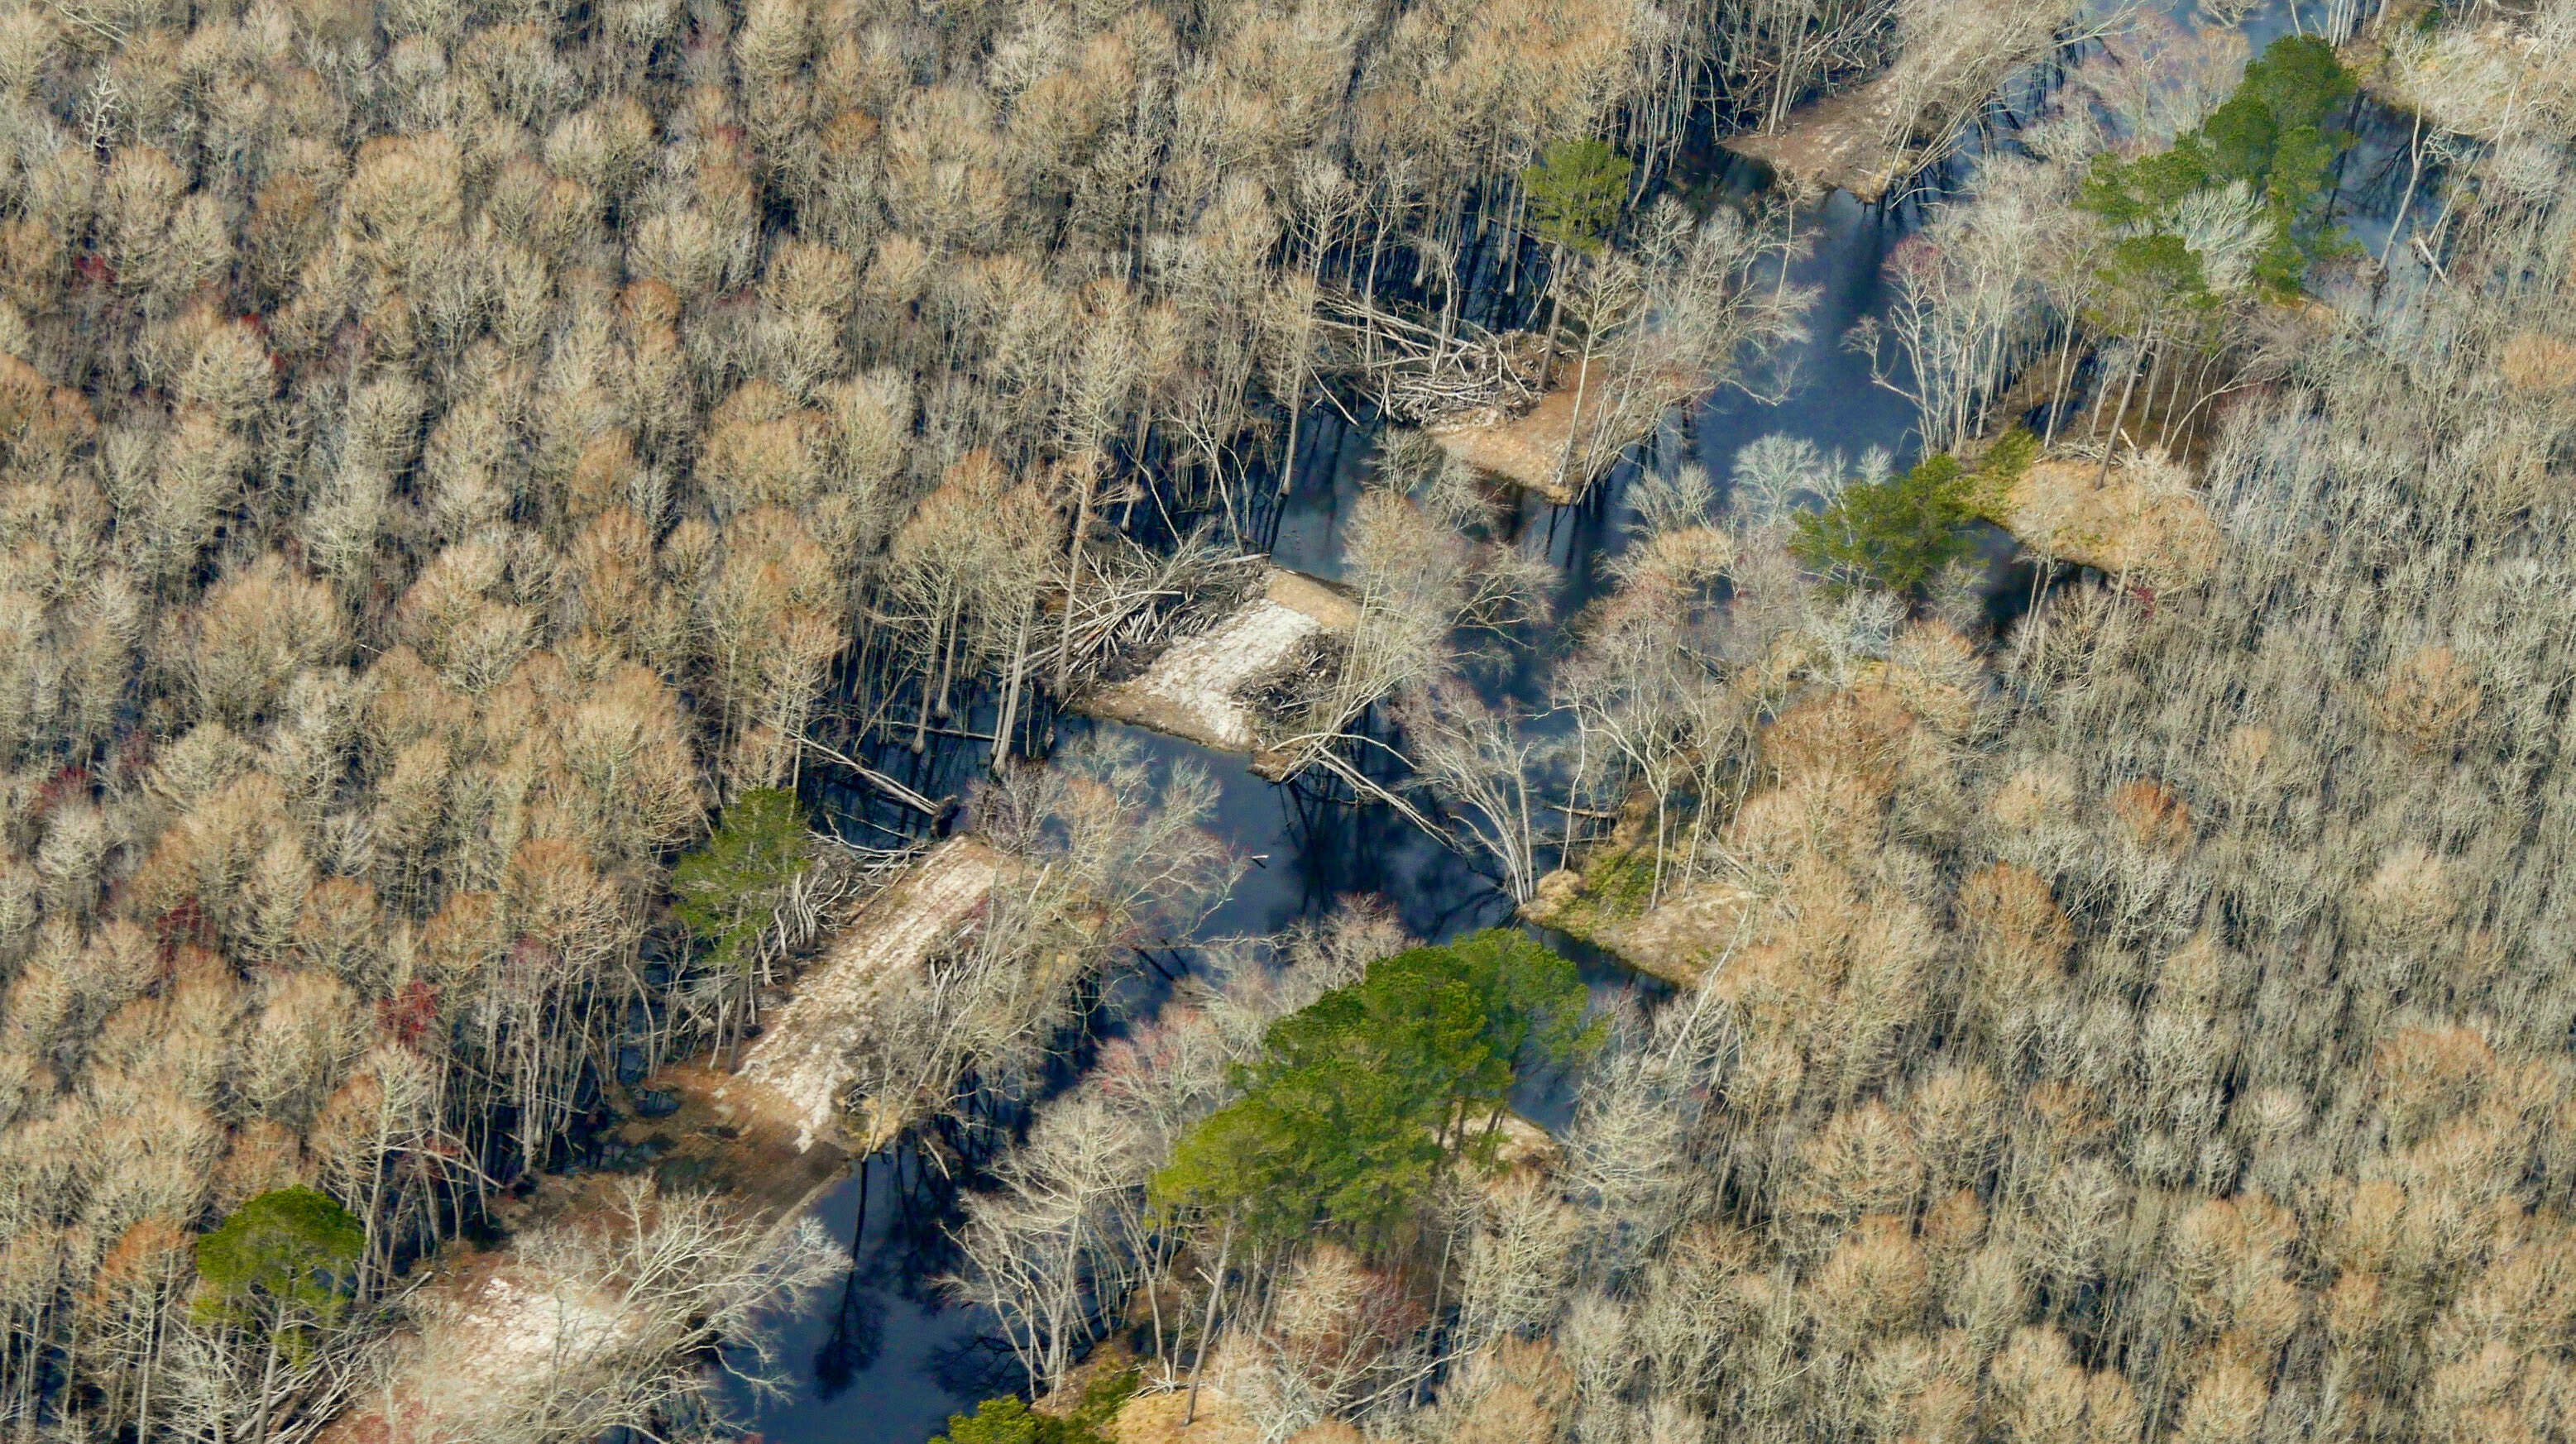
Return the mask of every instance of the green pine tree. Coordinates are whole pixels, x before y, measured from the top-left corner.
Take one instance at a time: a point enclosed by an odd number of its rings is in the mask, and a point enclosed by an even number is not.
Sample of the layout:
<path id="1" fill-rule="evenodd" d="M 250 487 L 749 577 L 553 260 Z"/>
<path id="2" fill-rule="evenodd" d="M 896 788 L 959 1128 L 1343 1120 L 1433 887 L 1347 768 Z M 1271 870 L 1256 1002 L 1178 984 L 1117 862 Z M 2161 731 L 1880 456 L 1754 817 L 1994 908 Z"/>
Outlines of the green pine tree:
<path id="1" fill-rule="evenodd" d="M 1968 525 L 1978 515 L 1976 482 L 1954 457 L 1938 454 L 1896 478 L 1847 486 L 1833 505 L 1798 516 L 1788 549 L 1801 564 L 1843 591 L 1872 586 L 1906 598 L 1918 597 L 1934 576 L 1969 549 Z"/>
<path id="2" fill-rule="evenodd" d="M 679 860 L 672 871 L 673 912 L 701 945 L 709 947 L 718 967 L 739 966 L 746 950 L 767 925 L 783 891 L 811 862 L 803 811 L 792 793 L 774 789 L 749 789 L 726 810 L 712 836 Z"/>
<path id="3" fill-rule="evenodd" d="M 1512 1088 L 1538 1068 L 1563 1065 L 1592 1045 L 1597 1035 L 1584 1025 L 1585 990 L 1571 963 L 1516 931 L 1490 930 L 1445 946 L 1414 949 L 1373 963 L 1361 979 L 1272 1024 L 1260 1059 L 1237 1073 L 1243 1095 L 1193 1128 L 1152 1186 L 1158 1204 L 1229 1216 L 1256 1238 L 1287 1238 L 1322 1225 L 1365 1244 L 1387 1239 L 1414 1211 L 1445 1171 L 1461 1162 L 1487 1162 Z"/>
<path id="4" fill-rule="evenodd" d="M 1595 256 L 1602 250 L 1624 202 L 1632 169 L 1631 162 L 1604 141 L 1587 139 L 1560 141 L 1549 146 L 1538 161 L 1523 170 L 1521 178 L 1527 201 L 1529 232 L 1551 249 L 1552 284 L 1549 313 L 1544 330 L 1547 346 L 1542 375 L 1553 371 L 1568 255 Z"/>
<path id="5" fill-rule="evenodd" d="M 1528 198 L 1529 232 L 1551 248 L 1590 256 L 1599 253 L 1618 217 L 1632 173 L 1632 163 L 1607 143 L 1596 139 L 1558 141 L 1547 148 L 1539 160 L 1523 170 L 1521 179 Z"/>
<path id="6" fill-rule="evenodd" d="M 973 1415 L 950 1414 L 945 1435 L 934 1436 L 929 1444 L 1110 1444 L 1109 1423 L 1140 1383 L 1140 1375 L 1133 1367 L 1095 1377 L 1085 1388 L 1071 1410 L 1061 1415 L 1036 1412 L 1017 1397 L 1003 1396 L 982 1400 Z"/>
<path id="7" fill-rule="evenodd" d="M 2265 293 L 2281 300 L 2298 294 L 2310 267 L 2347 249 L 2348 241 L 2328 217 L 2334 168 L 2353 138 L 2339 126 L 2338 113 L 2354 96 L 2357 82 L 2322 39 L 2293 35 L 2276 40 L 2249 66 L 2237 89 L 2196 128 L 2177 137 L 2168 150 L 2126 161 L 2107 154 L 2095 158 L 2077 203 L 2142 241 L 2159 237 L 2177 202 L 2202 189 L 2243 181 L 2261 198 L 2274 235 L 2253 274 Z"/>
<path id="8" fill-rule="evenodd" d="M 248 1324 L 273 1331 L 334 1322 L 347 1306 L 366 1236 L 362 1223 L 333 1199 L 311 1188 L 294 1187 L 261 1194 L 245 1203 L 197 1242 L 196 1269 L 206 1287 L 194 1305 L 201 1318 Z"/>

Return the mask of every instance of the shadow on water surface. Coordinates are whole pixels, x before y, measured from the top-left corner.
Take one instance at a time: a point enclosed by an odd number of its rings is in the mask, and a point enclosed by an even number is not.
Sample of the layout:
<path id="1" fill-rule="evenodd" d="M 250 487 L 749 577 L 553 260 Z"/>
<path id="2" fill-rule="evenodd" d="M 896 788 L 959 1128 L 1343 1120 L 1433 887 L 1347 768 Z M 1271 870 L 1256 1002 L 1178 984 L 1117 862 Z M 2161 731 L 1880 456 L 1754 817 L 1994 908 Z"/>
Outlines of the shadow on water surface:
<path id="1" fill-rule="evenodd" d="M 812 1212 L 836 1238 L 857 1240 L 855 1265 L 844 1280 L 821 1291 L 809 1308 L 784 1323 L 778 1343 L 788 1395 L 759 1402 L 738 1386 L 731 1392 L 759 1439 L 776 1444 L 922 1444 L 965 1402 L 1011 1388 L 1019 1379 L 1007 1353 L 984 1343 L 987 1320 L 980 1312 L 949 1303 L 936 1282 L 953 1264 L 940 1228 L 948 1213 L 943 1194 L 918 1187 L 915 1168 L 893 1155 L 879 1155 L 818 1200 Z"/>
<path id="2" fill-rule="evenodd" d="M 1888 253 L 1914 229 L 1919 210 L 1865 205 L 1838 191 L 1820 205 L 1802 208 L 1797 223 L 1813 247 L 1791 271 L 1791 284 L 1816 287 L 1816 301 L 1807 318 L 1807 338 L 1784 357 L 1795 389 L 1778 403 L 1767 403 L 1728 387 L 1715 393 L 1693 418 L 1694 457 L 1723 484 L 1740 449 L 1766 435 L 1782 432 L 1855 459 L 1874 446 L 1902 459 L 1914 448 L 1912 404 L 1872 379 L 1868 359 L 1845 346 L 1843 338 L 1861 319 L 1885 316 L 1889 299 L 1884 270 Z"/>

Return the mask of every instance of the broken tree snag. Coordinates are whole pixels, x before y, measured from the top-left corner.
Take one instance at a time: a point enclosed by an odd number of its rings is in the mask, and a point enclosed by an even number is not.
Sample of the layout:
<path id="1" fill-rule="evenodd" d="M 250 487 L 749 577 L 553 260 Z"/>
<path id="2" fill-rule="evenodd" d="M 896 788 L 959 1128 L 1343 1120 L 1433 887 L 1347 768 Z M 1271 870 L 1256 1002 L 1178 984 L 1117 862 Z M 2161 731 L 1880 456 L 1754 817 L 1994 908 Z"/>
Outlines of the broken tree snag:
<path id="1" fill-rule="evenodd" d="M 1573 504 L 1632 445 L 1652 434 L 1667 410 L 1695 399 L 1706 386 L 1671 370 L 1642 373 L 1616 364 L 1610 356 L 1596 356 L 1588 362 L 1561 368 L 1559 382 L 1530 409 L 1517 415 L 1475 413 L 1433 423 L 1423 429 L 1449 456 L 1486 474 L 1537 493 L 1556 505 Z"/>
<path id="2" fill-rule="evenodd" d="M 871 1012 L 895 987 L 920 973 L 981 919 L 1005 864 L 1000 853 L 972 838 L 955 838 L 934 849 L 912 872 L 871 900 L 800 980 L 794 995 L 746 1051 L 736 1075 L 708 1090 L 709 1105 L 735 1127 L 782 1136 L 793 1154 L 805 1154 L 823 1143 L 857 1157 L 873 1152 L 911 1120 L 874 1099 L 856 1138 L 846 1128 L 855 1076 L 850 1047 Z"/>
<path id="3" fill-rule="evenodd" d="M 1087 715 L 1151 729 L 1219 751 L 1253 755 L 1256 771 L 1282 766 L 1269 747 L 1276 739 L 1274 718 L 1303 715 L 1306 709 L 1298 705 L 1322 673 L 1326 683 L 1358 624 L 1356 602 L 1331 585 L 1299 573 L 1272 567 L 1258 590 L 1206 629 L 1175 640 L 1131 679 L 1092 691 L 1078 705 Z"/>

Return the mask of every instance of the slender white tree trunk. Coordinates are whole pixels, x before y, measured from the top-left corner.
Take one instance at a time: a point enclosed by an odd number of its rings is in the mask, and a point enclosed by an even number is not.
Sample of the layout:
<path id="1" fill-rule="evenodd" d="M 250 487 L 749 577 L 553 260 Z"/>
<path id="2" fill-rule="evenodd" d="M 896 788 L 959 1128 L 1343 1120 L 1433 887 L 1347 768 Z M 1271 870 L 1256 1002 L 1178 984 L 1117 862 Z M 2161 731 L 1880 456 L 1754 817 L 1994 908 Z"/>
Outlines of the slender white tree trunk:
<path id="1" fill-rule="evenodd" d="M 1213 1332 L 1227 1268 L 1234 1231 L 1233 1219 L 1228 1216 L 1215 1269 L 1210 1278 L 1210 1290 L 1192 1370 L 1189 1398 L 1185 1412 L 1184 1427 L 1194 1423 L 1205 1365 L 1213 1340 Z"/>

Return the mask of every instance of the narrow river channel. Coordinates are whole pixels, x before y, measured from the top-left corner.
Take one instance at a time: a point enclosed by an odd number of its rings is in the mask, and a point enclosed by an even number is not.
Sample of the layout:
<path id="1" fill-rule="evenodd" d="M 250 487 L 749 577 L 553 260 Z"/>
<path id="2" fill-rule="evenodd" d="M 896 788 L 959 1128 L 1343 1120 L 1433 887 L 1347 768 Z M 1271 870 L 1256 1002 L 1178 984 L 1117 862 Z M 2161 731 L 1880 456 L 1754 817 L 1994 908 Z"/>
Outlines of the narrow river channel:
<path id="1" fill-rule="evenodd" d="M 745 1404 L 764 1444 L 922 1444 L 952 1413 L 1013 1384 L 1017 1370 L 979 1342 L 985 1320 L 941 1297 L 936 1279 L 949 1265 L 939 1239 L 943 1218 L 908 1198 L 891 1160 L 878 1158 L 867 1171 L 865 1225 L 852 1274 L 785 1327 L 782 1345 L 791 1390 L 784 1400 Z M 1449 850 L 1384 807 L 1320 801 L 1305 789 L 1262 781 L 1235 758 L 1133 728 L 1069 717 L 1059 721 L 1059 744 L 1083 729 L 1117 732 L 1161 768 L 1186 760 L 1206 770 L 1220 788 L 1212 829 L 1250 863 L 1228 899 L 1202 924 L 1202 937 L 1271 933 L 1359 894 L 1385 899 L 1413 935 L 1436 941 L 1509 921 L 1510 898 L 1465 855 Z M 1860 317 L 1883 310 L 1882 262 L 1916 211 L 1882 211 L 1837 194 L 1798 218 L 1813 245 L 1790 279 L 1819 288 L 1808 341 L 1796 349 L 1797 391 L 1769 406 L 1730 389 L 1716 393 L 1668 440 L 1667 452 L 1695 458 L 1721 481 L 1741 445 L 1783 431 L 1855 455 L 1873 445 L 1903 455 L 1912 415 L 1905 401 L 1871 382 L 1865 362 L 1841 348 L 1840 337 Z M 1366 483 L 1371 438 L 1321 423 L 1275 532 L 1272 554 L 1281 564 L 1327 577 L 1339 572 L 1339 522 Z M 1625 467 L 1582 505 L 1559 512 L 1531 501 L 1522 525 L 1544 535 L 1560 574 L 1559 619 L 1578 610 L 1623 537 L 1624 489 L 1636 471 Z M 860 1220 L 862 1183 L 855 1175 L 814 1205 L 836 1236 L 850 1240 Z M 936 757 L 924 790 L 957 793 L 982 760 L 980 745 Z M 1702 209 L 1743 195 L 1743 167 L 1717 167 L 1685 192 Z M 1635 986 L 1632 977 L 1608 964 L 1585 966 L 1597 994 Z M 1562 1112 L 1562 1098 L 1530 1099 L 1535 1113 Z"/>
<path id="2" fill-rule="evenodd" d="M 983 1344 L 984 1318 L 941 1297 L 943 1216 L 899 1181 L 902 1162 L 880 1156 L 814 1205 L 830 1230 L 857 1243 L 854 1271 L 784 1327 L 785 1399 L 740 1402 L 764 1444 L 922 1444 L 954 1412 L 1019 1381 L 1007 1355 Z M 1058 744 L 1087 729 L 1120 733 L 1158 767 L 1193 762 L 1219 783 L 1213 830 L 1250 862 L 1230 898 L 1203 923 L 1201 937 L 1271 933 L 1358 894 L 1385 899 L 1413 935 L 1435 941 L 1509 921 L 1509 897 L 1466 856 L 1441 845 L 1381 806 L 1354 806 L 1255 778 L 1240 760 L 1135 729 L 1065 717 L 1056 723 Z M 1723 486 L 1741 447 L 1781 432 L 1851 456 L 1882 447 L 1901 465 L 1914 459 L 1911 403 L 1872 380 L 1867 362 L 1841 344 L 1853 324 L 1887 312 L 1886 258 L 1922 219 L 1920 205 L 1866 206 L 1839 192 L 1801 210 L 1796 224 L 1808 247 L 1789 280 L 1817 289 L 1806 341 L 1790 350 L 1796 388 L 1775 404 L 1722 388 L 1647 450 L 1653 465 L 1695 461 Z M 1340 525 L 1367 481 L 1372 438 L 1319 407 L 1308 420 L 1296 487 L 1273 524 L 1271 553 L 1280 564 L 1330 578 L 1340 570 Z M 1542 537 L 1559 575 L 1557 636 L 1535 638 L 1532 660 L 1500 688 L 1539 698 L 1566 619 L 1579 609 L 1622 544 L 1629 464 L 1575 508 L 1553 509 L 1533 499 L 1523 504 L 1523 536 Z M 2404 147 L 2405 129 L 2376 114 L 2364 117 L 2347 181 L 2348 221 L 2357 241 L 2375 253 L 2386 235 L 2391 198 L 2370 181 Z M 1739 203 L 1759 181 L 1751 167 L 1714 153 L 1671 177 L 1668 187 L 1696 210 Z M 932 795 L 961 795 L 984 759 L 978 743 L 923 758 L 910 781 Z M 884 843 L 866 794 L 824 791 L 825 802 L 852 841 Z M 2285 7 L 2271 3 L 2243 25 L 2253 49 L 2290 28 Z M 1638 985 L 1620 969 L 1583 958 L 1597 996 Z M 1526 1100 L 1542 1123 L 1562 1119 L 1562 1096 Z M 1995 580 L 2002 591 L 2008 542 L 1998 535 Z"/>

